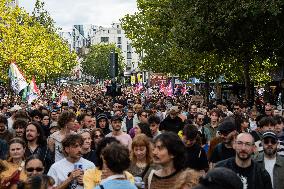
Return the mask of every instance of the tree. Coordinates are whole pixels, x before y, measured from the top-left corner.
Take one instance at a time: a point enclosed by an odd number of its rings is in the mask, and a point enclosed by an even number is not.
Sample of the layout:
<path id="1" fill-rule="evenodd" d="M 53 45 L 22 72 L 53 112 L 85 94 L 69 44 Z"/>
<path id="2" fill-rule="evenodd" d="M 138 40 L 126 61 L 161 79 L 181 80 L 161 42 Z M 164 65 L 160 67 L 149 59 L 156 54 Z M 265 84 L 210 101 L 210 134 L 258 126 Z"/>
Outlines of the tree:
<path id="1" fill-rule="evenodd" d="M 6 0 L 0 0 L 0 40 L 1 38 L 0 47 L 0 68 L 2 72 L 0 79 L 7 81 L 9 65 L 11 62 L 15 61 L 28 80 L 35 76 L 37 80 L 41 82 L 47 80 L 45 79 L 51 80 L 54 78 L 70 74 L 70 72 L 77 63 L 76 58 L 76 54 L 70 51 L 66 42 L 56 33 L 50 30 L 37 21 L 36 19 L 18 7 L 14 8 L 6 6 Z"/>
<path id="2" fill-rule="evenodd" d="M 137 0 L 138 10 L 134 15 L 126 15 L 122 20 L 122 25 L 127 35 L 132 41 L 134 46 L 138 52 L 145 52 L 145 56 L 143 60 L 143 66 L 157 72 L 173 73 L 184 75 L 189 75 L 210 80 L 214 80 L 222 75 L 226 78 L 233 79 L 236 81 L 244 81 L 247 88 L 245 96 L 249 97 L 249 89 L 252 78 L 255 81 L 262 81 L 270 78 L 264 75 L 276 66 L 276 62 L 283 51 L 283 16 L 281 11 L 284 1 L 273 1 L 261 0 L 256 2 L 251 0 L 246 2 L 229 0 L 225 1 L 218 0 L 214 1 L 202 0 L 198 1 L 188 0 Z"/>
<path id="3" fill-rule="evenodd" d="M 110 77 L 109 71 L 110 69 L 110 54 L 113 49 L 115 49 L 115 52 L 118 53 L 118 57 L 119 73 L 123 73 L 123 67 L 124 69 L 125 65 L 123 62 L 123 58 L 121 54 L 121 49 L 117 48 L 114 44 L 97 44 L 92 46 L 91 45 L 89 53 L 85 56 L 82 63 L 83 72 L 84 74 L 93 76 L 98 79 L 109 79 Z"/>

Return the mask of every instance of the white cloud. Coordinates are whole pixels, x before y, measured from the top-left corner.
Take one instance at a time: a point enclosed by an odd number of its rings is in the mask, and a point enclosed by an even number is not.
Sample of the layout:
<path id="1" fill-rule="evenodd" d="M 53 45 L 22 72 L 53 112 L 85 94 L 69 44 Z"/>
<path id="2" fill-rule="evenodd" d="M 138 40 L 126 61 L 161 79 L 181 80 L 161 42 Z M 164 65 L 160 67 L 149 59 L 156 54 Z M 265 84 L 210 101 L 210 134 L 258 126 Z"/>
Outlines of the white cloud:
<path id="1" fill-rule="evenodd" d="M 110 26 L 114 22 L 118 22 L 120 18 L 129 13 L 131 14 L 137 11 L 136 0 L 79 0 L 43 0 L 45 3 L 45 7 L 55 21 L 56 25 L 64 29 L 69 28 L 76 24 L 92 24 L 102 26 Z M 27 10 L 28 12 L 32 11 L 36 0 L 20 0 L 20 6 Z"/>

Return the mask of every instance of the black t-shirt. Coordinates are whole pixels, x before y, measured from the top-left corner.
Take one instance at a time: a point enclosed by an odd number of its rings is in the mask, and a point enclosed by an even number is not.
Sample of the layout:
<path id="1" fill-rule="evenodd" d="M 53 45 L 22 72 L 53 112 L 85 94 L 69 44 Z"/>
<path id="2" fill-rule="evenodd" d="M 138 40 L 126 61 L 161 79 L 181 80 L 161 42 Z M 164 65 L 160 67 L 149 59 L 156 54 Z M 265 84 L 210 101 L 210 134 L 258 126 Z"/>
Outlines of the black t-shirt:
<path id="1" fill-rule="evenodd" d="M 223 143 L 218 144 L 216 147 L 215 147 L 210 159 L 210 162 L 215 163 L 219 162 L 219 161 L 227 159 L 235 156 L 235 150 L 233 148 L 229 148 L 225 147 L 225 144 Z"/>
<path id="2" fill-rule="evenodd" d="M 94 163 L 95 164 L 96 164 L 97 158 L 95 151 L 96 150 L 92 150 L 86 154 L 83 154 L 82 157 Z"/>
<path id="3" fill-rule="evenodd" d="M 186 159 L 185 163 L 186 167 L 188 167 L 197 170 L 208 170 L 209 167 L 207 157 L 205 152 L 203 148 L 202 148 L 197 144 L 192 145 L 194 146 L 188 147 L 186 149 Z"/>
<path id="4" fill-rule="evenodd" d="M 234 162 L 236 161 L 234 161 L 232 169 L 240 178 L 243 183 L 244 187 L 245 188 L 250 189 L 251 187 L 254 183 L 252 183 L 253 166 L 253 160 L 252 163 L 249 167 L 245 168 L 240 167 Z"/>

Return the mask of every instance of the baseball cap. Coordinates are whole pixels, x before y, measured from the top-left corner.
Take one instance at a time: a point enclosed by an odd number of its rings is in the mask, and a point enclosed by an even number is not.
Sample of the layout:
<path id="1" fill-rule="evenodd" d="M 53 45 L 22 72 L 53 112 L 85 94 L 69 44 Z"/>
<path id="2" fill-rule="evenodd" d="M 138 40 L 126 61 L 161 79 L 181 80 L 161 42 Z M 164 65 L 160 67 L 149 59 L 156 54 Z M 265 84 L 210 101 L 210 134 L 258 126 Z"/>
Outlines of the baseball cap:
<path id="1" fill-rule="evenodd" d="M 107 115 L 103 113 L 99 114 L 97 116 L 97 121 L 101 120 L 99 119 L 104 119 L 108 120 Z"/>
<path id="2" fill-rule="evenodd" d="M 276 140 L 278 139 L 276 134 L 272 131 L 268 131 L 264 133 L 263 134 L 262 139 L 268 138 L 272 138 Z"/>
<path id="3" fill-rule="evenodd" d="M 115 115 L 116 116 L 112 116 L 111 121 L 119 120 L 122 121 L 123 120 L 121 116 Z"/>
<path id="4" fill-rule="evenodd" d="M 236 130 L 236 127 L 234 123 L 230 121 L 225 121 L 223 122 L 219 125 L 218 130 L 220 132 L 230 132 Z"/>

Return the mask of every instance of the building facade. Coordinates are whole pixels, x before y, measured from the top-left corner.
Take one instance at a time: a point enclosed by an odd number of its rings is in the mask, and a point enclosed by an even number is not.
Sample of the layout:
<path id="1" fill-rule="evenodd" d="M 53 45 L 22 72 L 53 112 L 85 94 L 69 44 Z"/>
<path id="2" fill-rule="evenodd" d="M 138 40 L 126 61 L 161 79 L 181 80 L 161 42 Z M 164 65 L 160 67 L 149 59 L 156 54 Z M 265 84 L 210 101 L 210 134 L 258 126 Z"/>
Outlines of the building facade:
<path id="1" fill-rule="evenodd" d="M 103 43 L 108 44 L 114 44 L 119 48 L 122 50 L 122 54 L 124 58 L 126 67 L 125 72 L 129 74 L 129 75 L 133 72 L 135 72 L 139 71 L 138 65 L 140 60 L 140 55 L 135 52 L 135 48 L 133 48 L 131 44 L 131 40 L 127 38 L 124 31 L 121 27 L 121 23 L 114 23 L 109 27 L 96 27 L 93 31 L 92 35 L 90 35 L 92 45 L 97 44 Z"/>

